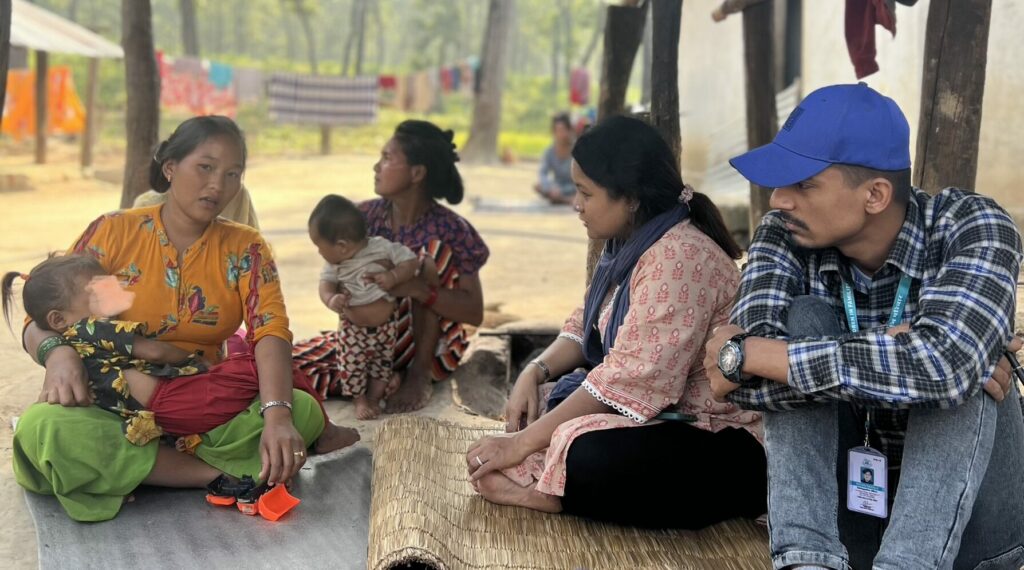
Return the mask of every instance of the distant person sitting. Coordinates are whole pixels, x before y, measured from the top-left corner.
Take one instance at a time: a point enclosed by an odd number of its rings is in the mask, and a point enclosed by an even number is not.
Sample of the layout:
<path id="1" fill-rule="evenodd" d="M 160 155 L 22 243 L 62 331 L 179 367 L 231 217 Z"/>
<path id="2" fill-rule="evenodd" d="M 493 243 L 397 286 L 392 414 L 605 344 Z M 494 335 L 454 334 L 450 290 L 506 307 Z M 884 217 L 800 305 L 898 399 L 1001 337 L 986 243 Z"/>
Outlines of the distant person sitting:
<path id="1" fill-rule="evenodd" d="M 544 198 L 553 204 L 571 205 L 576 191 L 571 175 L 572 149 L 575 142 L 575 137 L 569 115 L 565 113 L 559 113 L 552 118 L 551 125 L 553 143 L 545 151 L 542 157 L 538 180 L 533 189 Z"/>

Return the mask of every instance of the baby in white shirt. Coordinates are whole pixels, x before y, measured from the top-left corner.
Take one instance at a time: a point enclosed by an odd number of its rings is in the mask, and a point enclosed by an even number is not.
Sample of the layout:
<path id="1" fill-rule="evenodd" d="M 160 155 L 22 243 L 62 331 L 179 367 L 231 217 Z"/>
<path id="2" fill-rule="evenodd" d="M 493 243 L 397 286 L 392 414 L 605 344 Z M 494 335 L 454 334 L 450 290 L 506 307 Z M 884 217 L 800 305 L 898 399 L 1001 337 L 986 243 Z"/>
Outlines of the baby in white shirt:
<path id="1" fill-rule="evenodd" d="M 391 369 L 395 335 L 395 298 L 388 292 L 416 276 L 420 268 L 418 256 L 406 246 L 378 237 L 368 237 L 365 218 L 354 203 L 340 196 L 328 195 L 317 204 L 309 218 L 309 236 L 326 262 L 320 274 L 319 295 L 324 305 L 340 315 L 338 361 L 341 372 L 341 393 L 353 396 L 358 419 L 373 419 L 381 413 L 380 403 L 389 385 L 396 387 L 398 378 Z"/>

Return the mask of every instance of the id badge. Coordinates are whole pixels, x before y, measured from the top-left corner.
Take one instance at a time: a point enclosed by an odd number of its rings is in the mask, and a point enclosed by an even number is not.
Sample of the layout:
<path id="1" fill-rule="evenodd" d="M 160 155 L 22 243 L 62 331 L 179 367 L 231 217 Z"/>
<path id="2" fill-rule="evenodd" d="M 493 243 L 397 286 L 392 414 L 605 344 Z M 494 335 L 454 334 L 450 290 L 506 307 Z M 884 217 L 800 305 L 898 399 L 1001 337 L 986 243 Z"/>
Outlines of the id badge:
<path id="1" fill-rule="evenodd" d="M 848 453 L 848 479 L 847 508 L 851 511 L 886 519 L 888 514 L 887 487 L 887 457 L 868 446 L 852 448 Z"/>

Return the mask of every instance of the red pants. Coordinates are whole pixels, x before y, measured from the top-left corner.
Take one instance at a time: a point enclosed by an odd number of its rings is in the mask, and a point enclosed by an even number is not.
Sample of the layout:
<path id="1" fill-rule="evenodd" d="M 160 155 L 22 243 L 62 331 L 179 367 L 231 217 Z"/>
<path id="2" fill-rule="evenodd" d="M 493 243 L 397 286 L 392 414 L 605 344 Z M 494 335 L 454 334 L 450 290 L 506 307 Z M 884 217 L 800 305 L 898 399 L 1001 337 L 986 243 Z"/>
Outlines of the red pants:
<path id="1" fill-rule="evenodd" d="M 251 405 L 259 395 L 259 382 L 254 358 L 250 353 L 234 354 L 205 373 L 168 380 L 160 380 L 147 408 L 154 412 L 157 424 L 168 434 L 175 436 L 205 433 L 226 423 Z M 307 376 L 299 370 L 293 370 L 293 387 L 308 393 L 320 403 L 322 399 L 313 389 Z M 325 419 L 329 416 L 320 404 Z"/>

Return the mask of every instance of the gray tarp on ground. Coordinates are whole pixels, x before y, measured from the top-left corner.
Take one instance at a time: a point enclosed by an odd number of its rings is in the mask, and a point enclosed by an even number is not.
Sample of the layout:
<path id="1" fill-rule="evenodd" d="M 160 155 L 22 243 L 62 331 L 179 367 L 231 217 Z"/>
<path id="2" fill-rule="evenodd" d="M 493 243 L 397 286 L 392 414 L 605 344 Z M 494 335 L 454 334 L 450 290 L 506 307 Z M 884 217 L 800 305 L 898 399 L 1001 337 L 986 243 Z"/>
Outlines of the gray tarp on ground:
<path id="1" fill-rule="evenodd" d="M 77 523 L 68 518 L 54 497 L 25 493 L 37 530 L 40 566 L 43 570 L 62 568 L 232 568 L 315 568 L 362 569 L 366 567 L 372 460 L 370 451 L 361 444 L 351 448 L 324 456 L 313 456 L 295 480 L 292 492 L 304 502 L 276 523 L 241 514 L 236 508 L 214 507 L 206 504 L 203 491 L 143 488 L 138 491 L 134 502 L 126 505 L 115 519 L 100 523 Z"/>

